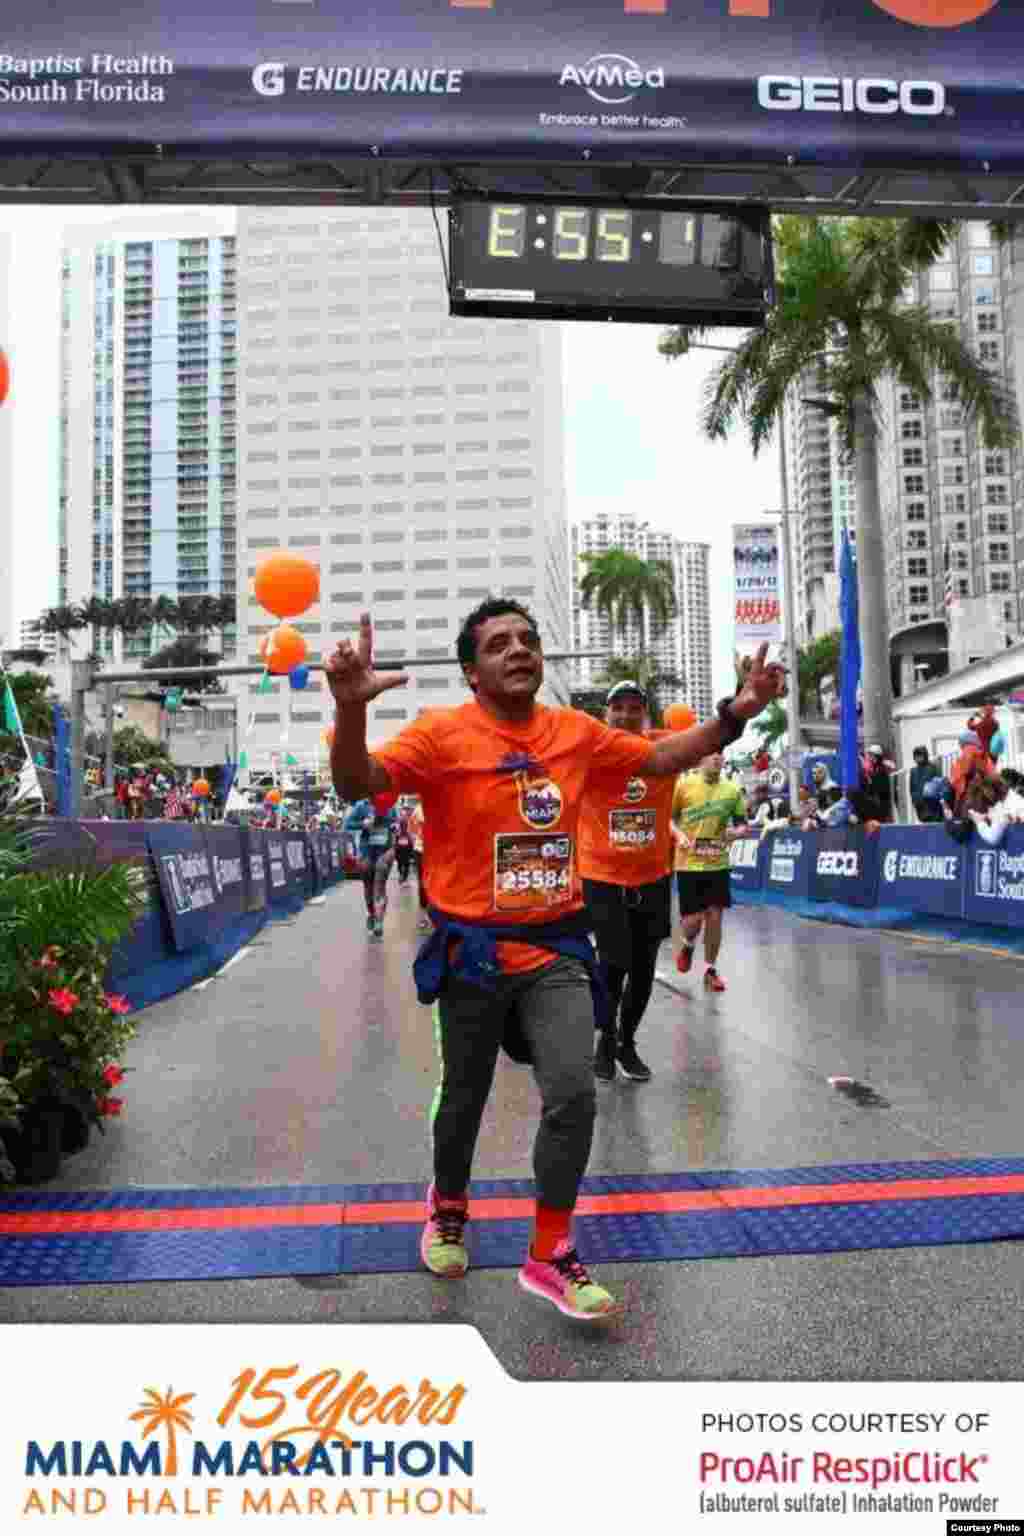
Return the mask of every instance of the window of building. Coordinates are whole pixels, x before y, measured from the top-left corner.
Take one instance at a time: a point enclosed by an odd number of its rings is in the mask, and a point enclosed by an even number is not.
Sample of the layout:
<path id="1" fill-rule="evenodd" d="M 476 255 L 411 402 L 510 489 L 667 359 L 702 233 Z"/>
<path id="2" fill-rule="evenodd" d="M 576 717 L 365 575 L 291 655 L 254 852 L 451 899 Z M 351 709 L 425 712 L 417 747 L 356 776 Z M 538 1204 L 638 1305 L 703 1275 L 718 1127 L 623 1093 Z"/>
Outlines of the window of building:
<path id="1" fill-rule="evenodd" d="M 415 530 L 413 536 L 414 542 L 435 542 L 444 541 L 448 538 L 447 530 L 442 528 L 424 528 Z M 417 504 L 417 510 L 421 509 Z"/>
<path id="2" fill-rule="evenodd" d="M 905 440 L 918 440 L 922 438 L 923 434 L 923 422 L 919 419 L 908 419 L 901 422 L 901 438 Z"/>
<path id="3" fill-rule="evenodd" d="M 461 557 L 456 560 L 456 569 L 460 570 L 477 569 L 487 569 L 490 565 L 490 556 L 483 556 L 481 557 Z"/>
<path id="4" fill-rule="evenodd" d="M 391 544 L 403 542 L 405 537 L 404 530 L 376 530 L 371 533 L 371 542 L 376 544 L 391 543 Z"/>
<path id="5" fill-rule="evenodd" d="M 998 327 L 998 317 L 995 313 L 989 312 L 983 312 L 978 314 L 977 319 L 977 332 L 981 334 L 997 332 Z"/>
<path id="6" fill-rule="evenodd" d="M 986 519 L 986 529 L 989 534 L 1004 534 L 1009 532 L 1009 513 L 995 513 L 989 512 Z"/>
<path id="7" fill-rule="evenodd" d="M 991 276 L 994 272 L 994 256 L 990 254 L 974 254 L 972 258 L 972 273 L 977 276 Z"/>
<path id="8" fill-rule="evenodd" d="M 908 602 L 912 605 L 928 605 L 930 597 L 928 585 L 912 585 L 907 587 Z"/>
<path id="9" fill-rule="evenodd" d="M 966 483 L 966 475 L 965 466 L 958 464 L 942 464 L 942 480 L 944 485 L 962 485 Z"/>
<path id="10" fill-rule="evenodd" d="M 925 483 L 923 475 L 909 474 L 903 476 L 903 489 L 906 494 L 919 494 L 923 492 L 925 488 Z"/>
<path id="11" fill-rule="evenodd" d="M 1003 571 L 992 571 L 989 575 L 989 591 L 994 593 L 1005 592 L 1009 592 L 1011 585 L 1011 576 L 1009 572 Z"/>
<path id="12" fill-rule="evenodd" d="M 430 618 L 417 618 L 415 626 L 417 631 L 448 629 L 450 624 L 448 617 L 432 617 Z"/>
<path id="13" fill-rule="evenodd" d="M 929 286 L 932 293 L 952 291 L 954 286 L 954 275 L 951 268 L 933 268 L 929 275 Z"/>
<path id="14" fill-rule="evenodd" d="M 1007 505 L 1009 498 L 1008 488 L 1005 484 L 990 482 L 985 485 L 984 496 L 987 505 Z"/>
<path id="15" fill-rule="evenodd" d="M 417 571 L 442 571 L 447 570 L 448 566 L 447 560 L 443 558 L 427 558 L 414 560 L 413 570 Z"/>
<path id="16" fill-rule="evenodd" d="M 904 467 L 923 466 L 923 452 L 922 448 L 916 447 L 907 447 L 902 450 L 902 461 Z"/>
<path id="17" fill-rule="evenodd" d="M 1000 361 L 1001 345 L 998 340 L 979 341 L 978 350 L 980 360 L 984 363 L 994 363 Z"/>
<path id="18" fill-rule="evenodd" d="M 907 558 L 907 575 L 915 577 L 928 576 L 928 561 L 926 557 L 915 556 Z"/>
<path id="19" fill-rule="evenodd" d="M 481 599 L 490 596 L 491 589 L 487 587 L 473 587 L 459 587 L 457 593 L 458 599 Z"/>
<path id="20" fill-rule="evenodd" d="M 926 521 L 926 503 L 920 501 L 914 500 L 906 503 L 905 508 L 906 521 L 916 523 Z"/>
<path id="21" fill-rule="evenodd" d="M 986 452 L 983 456 L 983 470 L 985 474 L 994 475 L 1001 475 L 1006 473 L 1005 456 L 1002 452 Z"/>
<path id="22" fill-rule="evenodd" d="M 906 539 L 907 549 L 918 550 L 927 548 L 927 533 L 923 530 L 912 530 L 907 533 Z"/>
<path id="23" fill-rule="evenodd" d="M 990 542 L 988 549 L 988 558 L 990 562 L 998 562 L 1002 563 L 1009 562 L 1010 558 L 1010 547 L 1009 542 Z"/>

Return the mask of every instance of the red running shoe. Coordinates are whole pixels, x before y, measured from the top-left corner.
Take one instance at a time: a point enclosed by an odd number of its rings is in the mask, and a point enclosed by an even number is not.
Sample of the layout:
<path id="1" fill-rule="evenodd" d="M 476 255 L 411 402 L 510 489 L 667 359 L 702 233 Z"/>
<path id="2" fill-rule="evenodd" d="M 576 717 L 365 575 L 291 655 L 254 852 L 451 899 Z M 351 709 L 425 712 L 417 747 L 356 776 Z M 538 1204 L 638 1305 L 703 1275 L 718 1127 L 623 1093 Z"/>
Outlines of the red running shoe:
<path id="1" fill-rule="evenodd" d="M 678 971 L 682 974 L 686 974 L 691 970 L 694 950 L 693 946 L 689 946 L 684 943 L 681 947 L 677 957 L 676 963 Z"/>
<path id="2" fill-rule="evenodd" d="M 704 981 L 704 988 L 710 992 L 723 993 L 726 989 L 726 985 L 715 968 L 709 966 L 705 972 Z"/>

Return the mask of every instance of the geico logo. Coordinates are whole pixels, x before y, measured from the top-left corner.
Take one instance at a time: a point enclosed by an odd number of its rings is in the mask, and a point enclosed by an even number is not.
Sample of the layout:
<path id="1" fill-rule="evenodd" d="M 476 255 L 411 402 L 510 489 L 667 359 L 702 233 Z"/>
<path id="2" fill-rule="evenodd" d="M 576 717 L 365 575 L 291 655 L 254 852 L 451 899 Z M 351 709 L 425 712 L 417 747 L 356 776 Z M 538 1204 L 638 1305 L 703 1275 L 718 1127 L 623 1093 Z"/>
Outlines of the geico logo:
<path id="1" fill-rule="evenodd" d="M 856 877 L 859 871 L 859 854 L 855 851 L 823 851 L 818 854 L 817 869 L 818 874 L 848 877 Z"/>
<path id="2" fill-rule="evenodd" d="M 884 78 L 807 77 L 764 75 L 757 80 L 757 100 L 762 109 L 781 111 L 856 112 L 872 115 L 904 115 L 935 116 L 942 115 L 946 105 L 945 87 L 938 82 L 915 80 L 899 82 Z"/>

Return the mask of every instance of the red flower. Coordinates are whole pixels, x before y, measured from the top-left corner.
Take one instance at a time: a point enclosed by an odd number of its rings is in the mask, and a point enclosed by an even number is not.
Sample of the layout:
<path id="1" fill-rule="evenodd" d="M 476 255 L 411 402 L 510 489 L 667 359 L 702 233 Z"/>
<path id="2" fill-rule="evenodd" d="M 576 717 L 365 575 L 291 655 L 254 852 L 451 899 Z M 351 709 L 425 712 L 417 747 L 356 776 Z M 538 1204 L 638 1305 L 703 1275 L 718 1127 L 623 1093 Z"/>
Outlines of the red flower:
<path id="1" fill-rule="evenodd" d="M 59 953 L 57 946 L 49 946 L 44 951 L 38 963 L 41 969 L 48 970 L 56 969 L 58 962 L 57 957 Z"/>
<path id="2" fill-rule="evenodd" d="M 79 1002 L 79 996 L 66 988 L 49 991 L 49 1003 L 57 1011 L 65 1015 L 69 1015 Z"/>
<path id="3" fill-rule="evenodd" d="M 102 1097 L 97 1100 L 97 1108 L 101 1116 L 110 1117 L 119 1115 L 123 1107 L 124 1099 L 113 1097 Z"/>
<path id="4" fill-rule="evenodd" d="M 124 995 L 112 994 L 105 994 L 105 1002 L 110 1011 L 115 1014 L 122 1015 L 129 1013 L 131 1010 L 131 1006 L 128 1000 Z"/>
<path id="5" fill-rule="evenodd" d="M 124 1080 L 125 1074 L 119 1065 L 111 1064 L 104 1069 L 102 1076 L 108 1087 L 114 1087 L 120 1084 Z"/>

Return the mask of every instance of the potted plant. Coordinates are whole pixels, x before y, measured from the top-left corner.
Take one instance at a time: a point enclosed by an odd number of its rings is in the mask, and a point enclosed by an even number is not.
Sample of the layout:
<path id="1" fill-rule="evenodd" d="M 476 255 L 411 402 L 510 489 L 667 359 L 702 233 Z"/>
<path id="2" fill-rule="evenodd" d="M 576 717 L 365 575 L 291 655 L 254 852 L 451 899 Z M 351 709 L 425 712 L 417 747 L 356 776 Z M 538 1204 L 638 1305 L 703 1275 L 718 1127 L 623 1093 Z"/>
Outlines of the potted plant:
<path id="1" fill-rule="evenodd" d="M 103 1128 L 106 1118 L 119 1113 L 123 1102 L 114 1092 L 124 1075 L 118 1059 L 135 1031 L 126 999 L 105 989 L 104 978 L 114 947 L 131 927 L 147 901 L 145 872 L 136 865 L 115 864 L 102 868 L 94 858 L 62 857 L 46 822 L 0 822 L 0 1085 L 7 1082 L 7 1119 L 3 1121 L 4 1098 L 0 1094 L 0 1138 L 18 1181 L 37 1182 L 54 1176 L 62 1157 L 85 1146 L 92 1124 Z"/>

